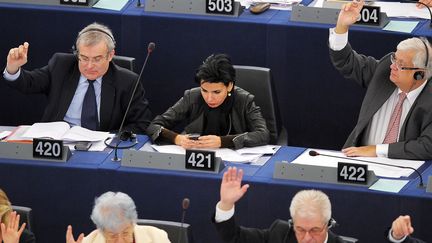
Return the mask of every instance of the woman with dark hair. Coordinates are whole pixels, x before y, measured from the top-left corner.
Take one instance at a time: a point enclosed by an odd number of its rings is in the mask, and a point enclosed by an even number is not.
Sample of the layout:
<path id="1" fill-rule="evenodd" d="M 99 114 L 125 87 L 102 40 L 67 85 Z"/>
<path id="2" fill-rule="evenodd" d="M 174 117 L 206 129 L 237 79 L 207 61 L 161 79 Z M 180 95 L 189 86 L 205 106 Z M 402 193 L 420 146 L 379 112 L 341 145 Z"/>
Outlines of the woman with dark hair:
<path id="1" fill-rule="evenodd" d="M 17 213 L 12 210 L 11 202 L 9 200 L 5 192 L 0 188 L 0 243 L 35 243 L 35 237 L 32 232 L 25 229 L 26 224 L 24 222 L 19 228 L 19 223 L 20 217 Z"/>
<path id="2" fill-rule="evenodd" d="M 228 147 L 238 149 L 244 147 L 249 147 L 263 145 L 269 143 L 270 135 L 259 107 L 255 104 L 253 95 L 242 89 L 235 86 L 235 71 L 228 56 L 224 54 L 215 54 L 208 57 L 196 72 L 195 81 L 201 86 L 184 92 L 184 96 L 173 106 L 169 108 L 166 112 L 158 116 L 152 121 L 147 130 L 147 134 L 151 137 L 152 141 L 157 143 L 163 141 L 172 143 L 187 148 L 213 148 Z M 186 126 L 183 133 L 179 134 L 171 130 L 177 125 L 182 122 L 186 122 Z"/>

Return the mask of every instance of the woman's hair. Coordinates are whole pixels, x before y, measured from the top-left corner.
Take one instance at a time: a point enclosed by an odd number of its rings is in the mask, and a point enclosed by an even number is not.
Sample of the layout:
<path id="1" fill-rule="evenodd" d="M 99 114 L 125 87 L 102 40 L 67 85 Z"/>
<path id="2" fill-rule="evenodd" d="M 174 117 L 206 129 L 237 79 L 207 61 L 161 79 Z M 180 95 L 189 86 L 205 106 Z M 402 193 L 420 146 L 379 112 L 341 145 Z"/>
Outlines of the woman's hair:
<path id="1" fill-rule="evenodd" d="M 222 82 L 226 87 L 231 82 L 235 83 L 236 74 L 233 65 L 231 64 L 231 60 L 229 56 L 225 54 L 213 54 L 206 58 L 206 59 L 201 66 L 197 69 L 195 77 L 195 81 L 199 84 L 202 82 L 217 83 Z"/>
<path id="2" fill-rule="evenodd" d="M 9 214 L 13 211 L 12 210 L 11 204 L 5 192 L 1 189 L 0 190 L 0 218 L 1 222 L 7 225 L 8 223 Z"/>
<path id="3" fill-rule="evenodd" d="M 112 192 L 110 191 L 103 194 L 95 199 L 95 204 L 91 216 L 92 221 L 93 221 L 98 229 L 103 231 L 108 230 L 114 233 L 118 233 L 125 224 L 135 224 L 137 220 L 137 213 L 135 204 L 131 197 L 124 193 L 120 192 Z"/>

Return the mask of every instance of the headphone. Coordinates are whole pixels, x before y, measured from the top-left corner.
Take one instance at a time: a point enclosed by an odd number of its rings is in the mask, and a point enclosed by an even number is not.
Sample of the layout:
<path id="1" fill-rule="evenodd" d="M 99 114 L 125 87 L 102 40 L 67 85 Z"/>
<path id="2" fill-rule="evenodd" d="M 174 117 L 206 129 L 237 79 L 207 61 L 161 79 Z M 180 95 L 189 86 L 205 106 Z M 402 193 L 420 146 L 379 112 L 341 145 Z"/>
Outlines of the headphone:
<path id="1" fill-rule="evenodd" d="M 94 31 L 99 32 L 104 34 L 110 38 L 114 44 L 115 46 L 116 42 L 114 38 L 111 34 L 104 30 L 97 28 L 90 28 L 86 30 L 81 33 L 80 32 L 78 36 L 77 37 L 78 40 L 83 34 Z M 77 50 L 74 44 L 72 47 L 73 54 L 77 55 Z"/>
<path id="2" fill-rule="evenodd" d="M 425 76 L 425 71 L 416 71 L 413 75 L 414 80 L 417 81 L 423 80 Z M 421 40 L 425 47 L 426 53 L 425 68 L 429 67 L 428 66 L 429 58 L 429 51 L 426 43 L 424 39 L 423 41 L 423 38 L 417 38 Z"/>
<path id="3" fill-rule="evenodd" d="M 338 225 L 335 219 L 331 218 L 330 217 L 330 221 L 329 219 L 327 226 L 328 226 L 328 229 L 335 227 Z M 290 219 L 289 218 L 288 223 L 291 229 L 292 227 L 293 229 L 294 224 L 292 219 Z"/>

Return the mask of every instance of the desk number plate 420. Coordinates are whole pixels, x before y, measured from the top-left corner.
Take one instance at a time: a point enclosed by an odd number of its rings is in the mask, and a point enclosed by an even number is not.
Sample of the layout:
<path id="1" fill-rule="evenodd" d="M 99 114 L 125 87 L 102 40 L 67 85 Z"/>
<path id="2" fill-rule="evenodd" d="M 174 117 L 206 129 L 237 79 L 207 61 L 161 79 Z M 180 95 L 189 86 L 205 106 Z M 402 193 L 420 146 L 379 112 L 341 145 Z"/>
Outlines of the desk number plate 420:
<path id="1" fill-rule="evenodd" d="M 63 142 L 62 140 L 42 139 L 35 139 L 37 138 L 33 139 L 33 157 L 37 158 L 52 159 L 59 159 L 61 160 L 63 156 Z"/>

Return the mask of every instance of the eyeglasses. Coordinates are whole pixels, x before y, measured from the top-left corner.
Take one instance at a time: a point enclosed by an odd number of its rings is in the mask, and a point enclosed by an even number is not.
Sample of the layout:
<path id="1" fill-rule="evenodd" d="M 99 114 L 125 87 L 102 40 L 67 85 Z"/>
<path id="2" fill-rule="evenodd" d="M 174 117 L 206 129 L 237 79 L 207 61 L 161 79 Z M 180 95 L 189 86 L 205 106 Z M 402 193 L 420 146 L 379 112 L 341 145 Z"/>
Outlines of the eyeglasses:
<path id="1" fill-rule="evenodd" d="M 403 71 L 406 70 L 421 70 L 425 68 L 408 67 L 405 67 L 403 66 L 399 63 L 398 62 L 394 52 L 392 54 L 391 52 L 390 59 L 392 64 L 396 64 L 395 65 L 398 71 L 399 70 Z"/>
<path id="2" fill-rule="evenodd" d="M 78 59 L 81 63 L 86 65 L 90 63 L 97 64 L 101 63 L 103 59 L 108 59 L 109 53 L 109 51 L 106 55 L 102 55 L 90 58 L 86 56 L 79 54 L 77 55 Z"/>
<path id="3" fill-rule="evenodd" d="M 297 235 L 301 236 L 305 236 L 307 232 L 308 233 L 312 236 L 317 236 L 321 234 L 324 230 L 326 228 L 326 224 L 324 224 L 321 228 L 319 227 L 314 227 L 308 230 L 307 230 L 303 228 L 298 226 L 294 226 L 294 230 Z"/>

